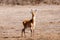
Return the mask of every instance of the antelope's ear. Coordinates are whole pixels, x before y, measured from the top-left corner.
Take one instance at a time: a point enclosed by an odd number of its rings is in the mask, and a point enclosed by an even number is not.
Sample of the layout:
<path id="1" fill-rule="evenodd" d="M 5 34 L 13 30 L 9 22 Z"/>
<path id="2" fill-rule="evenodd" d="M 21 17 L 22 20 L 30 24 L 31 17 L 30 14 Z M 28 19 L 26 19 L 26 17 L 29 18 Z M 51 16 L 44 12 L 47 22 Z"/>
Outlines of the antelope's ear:
<path id="1" fill-rule="evenodd" d="M 31 13 L 33 10 L 34 9 L 31 9 Z"/>
<path id="2" fill-rule="evenodd" d="M 32 13 L 33 10 L 31 9 L 30 13 Z"/>
<path id="3" fill-rule="evenodd" d="M 32 12 L 32 9 L 31 10 Z"/>
<path id="4" fill-rule="evenodd" d="M 35 13 L 37 10 L 38 9 L 35 9 Z"/>

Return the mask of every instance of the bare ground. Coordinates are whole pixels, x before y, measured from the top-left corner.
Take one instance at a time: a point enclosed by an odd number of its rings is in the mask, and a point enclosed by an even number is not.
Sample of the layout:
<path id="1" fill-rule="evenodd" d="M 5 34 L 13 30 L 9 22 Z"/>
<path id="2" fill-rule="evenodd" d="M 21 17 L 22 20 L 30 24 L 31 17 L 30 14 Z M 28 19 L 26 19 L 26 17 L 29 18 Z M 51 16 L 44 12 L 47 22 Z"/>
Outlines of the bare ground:
<path id="1" fill-rule="evenodd" d="M 55 5 L 42 5 L 40 6 L 0 6 L 0 40 L 60 40 L 60 4 L 59 6 Z M 21 29 L 23 28 L 22 21 L 25 19 L 31 19 L 31 9 L 37 9 L 36 16 L 36 20 L 35 21 L 36 23 L 35 28 L 36 26 L 35 33 L 34 37 L 30 37 L 29 33 L 30 35 L 30 33 L 31 32 L 26 30 L 27 34 L 26 32 L 26 38 L 22 37 L 21 36 Z"/>

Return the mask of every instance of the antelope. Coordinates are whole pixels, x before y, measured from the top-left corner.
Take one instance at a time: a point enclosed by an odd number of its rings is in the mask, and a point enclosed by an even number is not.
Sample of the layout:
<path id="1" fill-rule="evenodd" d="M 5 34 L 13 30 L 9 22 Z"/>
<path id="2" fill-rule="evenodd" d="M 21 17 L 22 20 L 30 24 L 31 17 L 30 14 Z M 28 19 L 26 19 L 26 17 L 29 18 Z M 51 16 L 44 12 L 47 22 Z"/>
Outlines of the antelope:
<path id="1" fill-rule="evenodd" d="M 25 31 L 28 27 L 30 29 L 31 35 L 31 36 L 34 35 L 35 23 L 35 18 L 36 10 L 31 10 L 32 18 L 29 20 L 25 20 L 22 22 L 24 27 L 22 30 L 22 37 L 24 33 L 24 36 L 27 36 L 25 35 Z"/>

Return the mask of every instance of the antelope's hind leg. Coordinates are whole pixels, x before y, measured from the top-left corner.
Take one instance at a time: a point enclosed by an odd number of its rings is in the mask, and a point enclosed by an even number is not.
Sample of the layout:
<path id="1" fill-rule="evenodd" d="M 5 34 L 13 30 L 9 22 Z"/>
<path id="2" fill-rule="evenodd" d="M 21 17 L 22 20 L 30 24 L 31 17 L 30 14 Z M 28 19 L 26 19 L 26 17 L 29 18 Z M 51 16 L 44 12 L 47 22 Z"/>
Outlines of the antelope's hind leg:
<path id="1" fill-rule="evenodd" d="M 23 28 L 21 34 L 22 38 L 24 35 L 26 38 L 25 32 L 25 28 Z"/>

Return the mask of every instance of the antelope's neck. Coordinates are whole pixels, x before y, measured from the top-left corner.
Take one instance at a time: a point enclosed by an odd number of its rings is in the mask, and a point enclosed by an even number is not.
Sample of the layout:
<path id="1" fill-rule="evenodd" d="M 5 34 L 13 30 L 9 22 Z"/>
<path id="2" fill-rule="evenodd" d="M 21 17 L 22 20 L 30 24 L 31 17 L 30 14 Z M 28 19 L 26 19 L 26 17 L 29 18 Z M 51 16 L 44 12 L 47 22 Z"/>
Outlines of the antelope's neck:
<path id="1" fill-rule="evenodd" d="M 35 15 L 33 18 L 33 24 L 35 27 Z"/>

